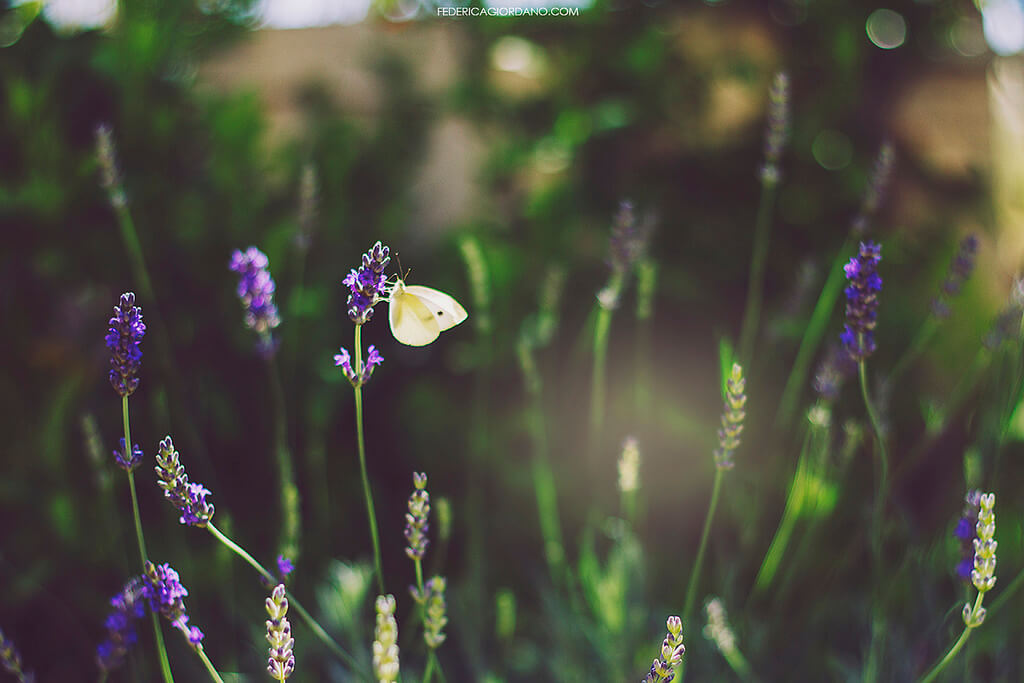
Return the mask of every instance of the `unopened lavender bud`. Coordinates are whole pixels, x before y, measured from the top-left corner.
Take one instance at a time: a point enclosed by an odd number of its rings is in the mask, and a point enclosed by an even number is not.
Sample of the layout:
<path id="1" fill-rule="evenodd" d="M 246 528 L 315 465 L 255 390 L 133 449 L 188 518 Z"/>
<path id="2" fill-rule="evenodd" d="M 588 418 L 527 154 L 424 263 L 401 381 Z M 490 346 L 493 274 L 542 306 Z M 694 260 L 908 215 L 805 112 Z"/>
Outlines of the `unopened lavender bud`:
<path id="1" fill-rule="evenodd" d="M 620 493 L 631 493 L 637 491 L 639 487 L 639 474 L 640 454 L 637 440 L 633 437 L 627 437 L 624 443 L 618 466 L 619 480 L 618 479 Z"/>
<path id="2" fill-rule="evenodd" d="M 170 436 L 168 436 L 160 442 L 156 459 L 157 465 L 155 469 L 159 477 L 158 485 L 164 492 L 165 498 L 181 512 L 180 523 L 192 526 L 205 527 L 214 515 L 215 507 L 205 499 L 211 492 L 200 484 L 190 482 Z"/>
<path id="3" fill-rule="evenodd" d="M 745 381 L 742 375 L 742 367 L 734 362 L 730 377 L 727 382 L 727 387 L 724 411 L 721 420 L 721 427 L 718 434 L 720 443 L 714 452 L 714 460 L 717 467 L 722 470 L 730 469 L 734 466 L 733 455 L 740 444 L 740 435 L 743 429 L 743 423 L 745 416 L 744 406 L 746 401 L 745 388 Z"/>
<path id="4" fill-rule="evenodd" d="M 266 621 L 267 633 L 266 637 L 269 645 L 268 671 L 275 680 L 284 681 L 293 673 L 295 665 L 295 658 L 293 652 L 294 641 L 292 637 L 290 623 L 286 616 L 288 609 L 285 585 L 280 583 L 273 590 L 272 594 L 265 602 L 266 610 L 270 618 Z"/>
<path id="5" fill-rule="evenodd" d="M 775 75 L 769 91 L 768 118 L 764 146 L 765 163 L 761 171 L 762 180 L 767 184 L 777 183 L 780 177 L 778 166 L 781 154 L 789 134 L 789 78 L 784 72 L 780 72 Z"/>
<path id="6" fill-rule="evenodd" d="M 435 576 L 428 581 L 425 586 L 426 593 L 424 623 L 424 640 L 429 648 L 436 649 L 445 641 L 446 635 L 443 630 L 447 623 L 445 594 L 446 582 L 443 577 Z"/>
<path id="7" fill-rule="evenodd" d="M 96 154 L 101 176 L 101 184 L 106 191 L 111 205 L 116 209 L 124 207 L 127 202 L 118 167 L 117 157 L 112 128 L 109 124 L 101 124 L 95 130 L 96 146 Z"/>
<path id="8" fill-rule="evenodd" d="M 977 590 L 981 593 L 987 592 L 993 588 L 996 581 L 995 572 L 997 543 L 994 539 L 995 527 L 994 503 L 995 497 L 991 492 L 980 496 L 980 505 L 976 527 L 977 537 L 972 541 L 975 549 L 974 568 L 971 575 L 972 582 Z"/>
<path id="9" fill-rule="evenodd" d="M 666 683 L 674 678 L 674 667 L 680 663 L 685 652 L 681 630 L 682 628 L 681 619 L 677 616 L 672 616 L 667 619 L 666 625 L 668 632 L 663 642 L 661 650 L 661 658 L 654 658 L 650 671 L 641 683 Z"/>
<path id="10" fill-rule="evenodd" d="M 393 614 L 397 605 L 393 595 L 378 596 L 375 604 L 376 614 L 375 639 L 372 646 L 373 654 L 373 664 L 375 676 L 380 683 L 388 683 L 396 681 L 400 670 L 398 640 L 398 626 Z"/>
<path id="11" fill-rule="evenodd" d="M 429 544 L 427 533 L 429 529 L 428 520 L 430 509 L 430 499 L 429 494 L 426 490 L 427 478 L 425 473 L 414 473 L 413 477 L 415 488 L 408 501 L 408 511 L 406 518 L 405 537 L 407 541 L 406 553 L 412 560 L 418 560 L 422 558 Z"/>

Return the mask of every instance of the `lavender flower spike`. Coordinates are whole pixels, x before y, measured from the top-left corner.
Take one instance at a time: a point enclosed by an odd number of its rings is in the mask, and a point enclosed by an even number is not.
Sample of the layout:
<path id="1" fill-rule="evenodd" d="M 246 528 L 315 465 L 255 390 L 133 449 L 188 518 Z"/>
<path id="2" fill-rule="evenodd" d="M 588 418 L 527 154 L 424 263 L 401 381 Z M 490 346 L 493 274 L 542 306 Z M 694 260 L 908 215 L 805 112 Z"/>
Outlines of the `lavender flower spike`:
<path id="1" fill-rule="evenodd" d="M 144 599 L 145 585 L 141 576 L 136 576 L 129 580 L 118 594 L 111 598 L 110 603 L 113 609 L 105 621 L 108 637 L 97 649 L 97 663 L 102 672 L 109 672 L 121 666 L 129 650 L 137 641 L 135 622 L 144 616 L 146 603 Z"/>
<path id="2" fill-rule="evenodd" d="M 430 494 L 426 491 L 427 477 L 425 473 L 414 473 L 413 476 L 415 489 L 408 500 L 408 512 L 405 517 L 407 522 L 404 533 L 407 541 L 406 553 L 412 560 L 421 560 L 429 544 L 427 533 L 429 528 L 428 519 L 430 508 Z"/>
<path id="3" fill-rule="evenodd" d="M 181 512 L 180 523 L 204 528 L 214 515 L 215 507 L 206 501 L 206 496 L 210 494 L 209 490 L 197 483 L 190 482 L 184 468 L 180 463 L 179 454 L 175 449 L 172 438 L 168 436 L 160 442 L 156 458 L 157 464 L 156 471 L 159 477 L 158 485 L 163 489 L 165 497 Z"/>
<path id="4" fill-rule="evenodd" d="M 111 353 L 109 380 L 116 392 L 123 397 L 130 396 L 137 388 L 139 381 L 137 376 L 141 363 L 142 353 L 139 346 L 147 328 L 143 322 L 141 309 L 135 306 L 135 294 L 127 291 L 120 298 L 119 305 L 114 307 L 114 315 L 108 322 L 109 327 L 105 342 Z"/>
<path id="5" fill-rule="evenodd" d="M 286 589 L 284 584 L 278 584 L 273 590 L 271 597 L 267 598 L 265 605 L 270 619 L 266 621 L 267 633 L 266 637 L 269 645 L 268 671 L 275 680 L 284 682 L 293 672 L 295 665 L 295 658 L 293 652 L 294 640 L 291 635 L 290 623 L 286 616 L 288 609 L 288 601 L 286 597 Z"/>
<path id="6" fill-rule="evenodd" d="M 685 652 L 685 648 L 681 634 L 682 626 L 680 616 L 670 616 L 666 621 L 667 633 L 661 651 L 661 658 L 654 659 L 651 669 L 647 676 L 643 679 L 642 683 L 667 683 L 674 678 L 674 667 L 680 663 Z"/>
<path id="7" fill-rule="evenodd" d="M 881 259 L 881 246 L 871 242 L 862 242 L 857 256 L 853 257 L 844 268 L 849 284 L 845 291 L 847 301 L 846 310 L 846 325 L 840 339 L 852 358 L 858 362 L 863 361 L 875 351 L 874 331 L 876 323 L 878 303 L 878 295 L 882 287 L 882 280 L 876 269 Z"/>
<path id="8" fill-rule="evenodd" d="M 440 576 L 433 576 L 425 585 L 426 596 L 424 601 L 425 605 L 424 626 L 424 640 L 429 648 L 436 649 L 441 646 L 446 639 L 446 634 L 442 631 L 448 622 L 446 614 L 446 603 L 444 594 L 446 589 L 446 580 Z"/>
<path id="9" fill-rule="evenodd" d="M 183 600 L 188 595 L 188 591 L 180 582 L 179 575 L 169 564 L 155 565 L 147 560 L 144 570 L 145 585 L 144 594 L 149 601 L 152 610 L 163 615 L 175 628 L 182 632 L 195 651 L 201 651 L 204 635 L 198 627 L 188 625 L 189 618 Z"/>
<path id="10" fill-rule="evenodd" d="M 362 263 L 358 269 L 353 269 L 343 280 L 343 284 L 349 287 L 350 293 L 347 300 L 348 314 L 353 323 L 357 325 L 366 324 L 371 318 L 374 306 L 385 298 L 386 280 L 384 272 L 390 261 L 389 249 L 378 240 L 362 257 Z"/>
<path id="11" fill-rule="evenodd" d="M 382 596 L 377 597 L 375 605 L 376 615 L 375 639 L 372 646 L 374 672 L 380 683 L 389 683 L 397 680 L 400 669 L 398 641 L 398 629 L 394 614 L 396 607 L 396 600 L 392 595 Z"/>
<path id="12" fill-rule="evenodd" d="M 348 351 L 343 347 L 339 348 L 339 353 L 334 356 L 335 367 L 340 367 L 347 378 L 355 389 L 366 384 L 372 375 L 375 368 L 383 362 L 383 358 L 374 345 L 369 345 L 367 358 L 360 368 L 352 368 L 351 357 Z"/>
<path id="13" fill-rule="evenodd" d="M 775 75 L 769 91 L 768 120 L 764 143 L 765 163 L 761 171 L 762 180 L 767 184 L 776 184 L 780 178 L 778 167 L 781 154 L 789 134 L 789 78 L 784 72 L 779 72 Z"/>
<path id="14" fill-rule="evenodd" d="M 941 319 L 947 319 L 950 315 L 949 301 L 958 294 L 973 271 L 975 263 L 975 258 L 978 247 L 978 240 L 976 235 L 970 234 L 961 241 L 948 270 L 947 275 L 942 285 L 939 295 L 932 301 L 931 308 L 933 315 Z"/>
<path id="15" fill-rule="evenodd" d="M 34 676 L 30 673 L 24 673 L 21 657 L 13 642 L 7 639 L 1 629 L 0 631 L 0 663 L 5 671 L 15 676 L 20 683 L 26 683 L 34 680 Z"/>
<path id="16" fill-rule="evenodd" d="M 735 451 L 740 444 L 740 435 L 743 429 L 743 423 L 745 416 L 744 406 L 746 401 L 745 388 L 745 380 L 742 375 L 742 367 L 734 362 L 731 375 L 727 382 L 725 409 L 721 418 L 721 427 L 718 433 L 719 439 L 719 445 L 713 455 L 716 467 L 722 470 L 732 469 L 734 465 L 732 458 Z"/>
<path id="17" fill-rule="evenodd" d="M 273 297 L 277 287 L 268 270 L 269 262 L 268 256 L 252 245 L 244 252 L 237 250 L 233 252 L 229 268 L 240 275 L 237 292 L 245 310 L 245 324 L 259 334 L 265 335 L 281 323 Z"/>

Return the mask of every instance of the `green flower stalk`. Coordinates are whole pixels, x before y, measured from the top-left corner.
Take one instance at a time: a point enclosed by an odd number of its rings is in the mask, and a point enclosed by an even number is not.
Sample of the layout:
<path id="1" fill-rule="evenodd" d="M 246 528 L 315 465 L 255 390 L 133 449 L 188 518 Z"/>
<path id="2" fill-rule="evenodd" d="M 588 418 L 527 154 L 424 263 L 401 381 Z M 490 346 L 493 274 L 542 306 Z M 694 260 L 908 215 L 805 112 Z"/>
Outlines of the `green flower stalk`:
<path id="1" fill-rule="evenodd" d="M 376 616 L 375 639 L 372 646 L 374 674 L 380 683 L 390 683 L 396 681 L 400 671 L 398 640 L 398 627 L 394 615 L 396 601 L 393 595 L 378 596 L 375 604 Z"/>
<path id="2" fill-rule="evenodd" d="M 373 345 L 367 348 L 368 354 L 365 364 L 362 355 L 361 327 L 372 318 L 374 306 L 386 298 L 386 278 L 384 272 L 390 261 L 389 249 L 378 240 L 362 257 L 360 268 L 351 270 L 342 282 L 350 289 L 347 301 L 349 319 L 355 324 L 354 343 L 354 364 L 346 348 L 342 348 L 334 358 L 336 366 L 340 366 L 353 387 L 356 417 L 358 455 L 373 549 L 376 576 L 379 592 L 384 593 L 383 571 L 378 529 L 366 462 L 366 455 L 361 388 L 369 381 L 375 367 L 384 361 Z"/>
<path id="3" fill-rule="evenodd" d="M 974 539 L 974 568 L 971 574 L 971 579 L 977 593 L 974 603 L 967 602 L 961 612 L 965 626 L 960 636 L 941 660 L 921 679 L 919 683 L 931 683 L 952 660 L 962 648 L 973 630 L 981 626 L 986 618 L 986 610 L 982 605 L 985 594 L 993 588 L 996 581 L 995 572 L 997 543 L 994 539 L 995 530 L 994 493 L 985 493 L 980 498 L 980 505 L 976 527 L 977 538 Z"/>
<path id="4" fill-rule="evenodd" d="M 284 681 L 294 672 L 295 660 L 293 652 L 294 640 L 291 635 L 291 625 L 286 616 L 288 609 L 288 601 L 286 597 L 286 588 L 284 584 L 278 584 L 273 590 L 272 594 L 265 602 L 266 610 L 270 618 L 266 621 L 267 633 L 266 637 L 269 644 L 268 673 L 277 681 Z"/>
<path id="5" fill-rule="evenodd" d="M 675 678 L 674 668 L 681 663 L 685 650 L 681 633 L 682 629 L 682 622 L 679 616 L 669 616 L 666 623 L 667 633 L 662 645 L 660 658 L 654 658 L 650 671 L 641 683 L 667 683 Z"/>
<path id="6" fill-rule="evenodd" d="M 764 278 L 768 252 L 772 213 L 775 205 L 776 189 L 780 179 L 779 162 L 789 131 L 789 80 L 785 73 L 776 73 L 769 94 L 768 119 L 764 145 L 765 163 L 761 170 L 762 191 L 754 231 L 753 249 L 748 280 L 748 289 L 745 312 L 740 337 L 740 360 L 749 365 L 757 332 L 763 300 Z"/>
<path id="7" fill-rule="evenodd" d="M 719 431 L 719 443 L 714 453 L 714 459 L 716 470 L 709 506 L 696 558 L 691 572 L 681 619 L 687 619 L 692 610 L 712 524 L 717 506 L 724 473 L 734 466 L 732 457 L 739 444 L 745 416 L 744 407 L 746 402 L 745 385 L 741 366 L 734 362 L 726 387 L 725 407 L 721 420 L 722 427 Z"/>

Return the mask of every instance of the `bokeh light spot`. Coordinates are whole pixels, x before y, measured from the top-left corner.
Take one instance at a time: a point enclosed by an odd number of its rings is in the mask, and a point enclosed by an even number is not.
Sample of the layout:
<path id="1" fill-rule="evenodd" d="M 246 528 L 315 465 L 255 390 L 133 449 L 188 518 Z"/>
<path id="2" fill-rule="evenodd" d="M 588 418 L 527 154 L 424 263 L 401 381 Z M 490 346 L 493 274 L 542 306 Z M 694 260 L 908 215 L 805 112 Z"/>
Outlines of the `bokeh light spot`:
<path id="1" fill-rule="evenodd" d="M 852 144 L 847 136 L 835 130 L 822 130 L 815 138 L 812 144 L 812 154 L 817 162 L 824 168 L 828 170 L 839 170 L 847 166 L 852 158 Z"/>
<path id="2" fill-rule="evenodd" d="M 982 5 L 982 14 L 984 35 L 988 44 L 995 53 L 1002 56 L 1008 56 L 1024 50 L 1024 9 L 1017 0 L 991 0 Z"/>
<path id="3" fill-rule="evenodd" d="M 905 42 L 907 26 L 903 16 L 896 12 L 888 9 L 878 9 L 871 13 L 866 22 L 865 28 L 868 38 L 878 47 L 884 49 L 894 49 L 901 46 Z"/>

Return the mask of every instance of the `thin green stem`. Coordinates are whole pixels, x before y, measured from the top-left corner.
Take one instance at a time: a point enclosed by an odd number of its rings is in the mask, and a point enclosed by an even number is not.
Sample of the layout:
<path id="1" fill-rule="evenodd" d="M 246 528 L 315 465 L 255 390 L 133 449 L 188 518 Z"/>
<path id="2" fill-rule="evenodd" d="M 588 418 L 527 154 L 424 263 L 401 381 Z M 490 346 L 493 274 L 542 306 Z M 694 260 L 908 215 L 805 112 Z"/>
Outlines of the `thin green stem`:
<path id="1" fill-rule="evenodd" d="M 763 303 L 764 276 L 769 243 L 771 220 L 775 199 L 776 181 L 764 180 L 762 187 L 754 233 L 754 241 L 748 281 L 748 289 L 745 312 L 740 337 L 740 363 L 745 367 L 749 367 Z"/>
<path id="2" fill-rule="evenodd" d="M 597 316 L 595 324 L 593 344 L 593 361 L 591 385 L 590 424 L 590 445 L 592 464 L 596 462 L 596 454 L 600 441 L 605 415 L 606 361 L 609 333 L 613 309 L 600 304 L 597 309 Z M 608 289 L 615 288 L 617 298 L 621 285 L 622 278 L 621 274 L 614 274 Z"/>
<path id="3" fill-rule="evenodd" d="M 280 482 L 280 503 L 284 522 L 281 531 L 280 552 L 295 562 L 299 551 L 299 541 L 301 534 L 301 521 L 300 500 L 295 478 L 291 451 L 288 445 L 287 428 L 287 414 L 286 401 L 277 364 L 273 355 L 267 364 L 275 411 L 275 450 L 278 465 Z M 265 343 L 271 343 L 269 333 L 264 333 Z"/>
<path id="4" fill-rule="evenodd" d="M 874 618 L 872 622 L 872 631 L 868 659 L 865 668 L 864 680 L 870 682 L 876 679 L 881 646 L 886 628 L 885 615 L 879 611 L 880 600 L 877 593 L 880 589 L 883 557 L 882 549 L 883 522 L 888 483 L 888 459 L 884 436 L 877 416 L 869 396 L 866 367 L 866 363 L 862 358 L 858 364 L 858 371 L 862 396 L 868 416 L 874 432 L 878 448 L 879 464 L 878 490 L 876 495 L 872 523 L 872 537 L 871 541 L 875 578 Z"/>
<path id="5" fill-rule="evenodd" d="M 139 509 L 137 492 L 134 480 L 134 472 L 130 470 L 127 473 L 130 491 L 134 522 L 142 568 L 146 566 L 148 559 L 142 527 Z M 159 623 L 154 612 L 152 614 L 152 620 L 157 651 L 161 669 L 161 673 L 166 683 L 173 683 L 173 677 Z M 130 429 L 128 395 L 123 395 L 122 400 L 122 413 L 125 444 L 124 449 L 124 457 L 129 460 L 132 456 L 132 445 Z"/>
<path id="6" fill-rule="evenodd" d="M 716 469 L 710 501 L 696 558 L 690 575 L 682 616 L 684 628 L 690 615 L 695 600 L 699 578 L 702 568 L 713 520 L 718 503 L 724 470 L 716 467 Z"/>
<path id="7" fill-rule="evenodd" d="M 289 603 L 308 625 L 320 641 L 354 671 L 366 673 L 362 668 L 326 631 L 311 615 L 298 600 L 291 591 L 286 591 Z M 245 550 L 233 541 L 210 522 L 204 527 L 220 542 L 241 558 L 261 575 L 269 585 L 276 585 L 279 581 Z"/>
<path id="8" fill-rule="evenodd" d="M 422 683 L 429 683 L 434 667 L 435 657 L 433 649 L 431 649 L 428 655 L 427 662 L 422 681 Z"/>
<path id="9" fill-rule="evenodd" d="M 776 417 L 776 423 L 788 422 L 795 412 L 801 392 L 805 386 L 811 363 L 827 327 L 844 282 L 843 266 L 850 246 L 850 240 L 848 237 L 837 253 L 801 341 L 796 358 L 786 382 Z"/>
<path id="10" fill-rule="evenodd" d="M 782 518 L 757 575 L 753 592 L 758 593 L 770 587 L 787 547 L 797 520 L 801 512 L 806 495 L 807 451 L 811 433 L 807 428 L 804 438 L 797 464 L 789 490 Z"/>
<path id="11" fill-rule="evenodd" d="M 538 518 L 544 546 L 544 554 L 552 580 L 556 585 L 564 584 L 574 609 L 578 607 L 572 573 L 566 562 L 566 556 L 557 503 L 557 485 L 549 459 L 547 433 L 542 398 L 542 380 L 536 366 L 531 347 L 526 341 L 520 340 L 517 351 L 520 366 L 529 401 L 526 417 L 534 451 L 531 468 L 538 513 Z"/>
<path id="12" fill-rule="evenodd" d="M 711 497 L 695 561 L 690 574 L 682 616 L 684 629 L 688 629 L 688 620 L 695 600 L 699 577 L 701 572 L 711 528 L 718 502 L 724 470 L 716 467 Z M 686 663 L 685 659 L 676 668 L 680 683 L 685 679 Z"/>
<path id="13" fill-rule="evenodd" d="M 729 665 L 734 671 L 740 679 L 746 681 L 752 679 L 752 671 L 749 663 L 743 654 L 736 647 L 726 652 L 723 652 L 723 656 Z"/>
<path id="14" fill-rule="evenodd" d="M 361 476 L 368 516 L 374 555 L 375 569 L 379 594 L 385 595 L 379 537 L 372 495 L 366 464 L 361 386 L 356 386 L 354 390 L 357 434 L 358 452 L 361 472 Z M 356 372 L 362 372 L 361 325 L 357 324 L 355 328 L 355 364 Z"/>
<path id="15" fill-rule="evenodd" d="M 964 630 L 942 659 L 918 682 L 921 683 L 931 683 L 938 675 L 955 657 L 966 642 L 972 630 L 978 626 L 966 625 Z M 979 592 L 972 610 L 972 621 L 973 615 L 977 614 L 982 604 L 984 593 Z"/>
<path id="16" fill-rule="evenodd" d="M 209 674 L 211 679 L 217 683 L 224 683 L 218 672 L 202 649 L 198 649 L 196 652 L 203 663 Z"/>

